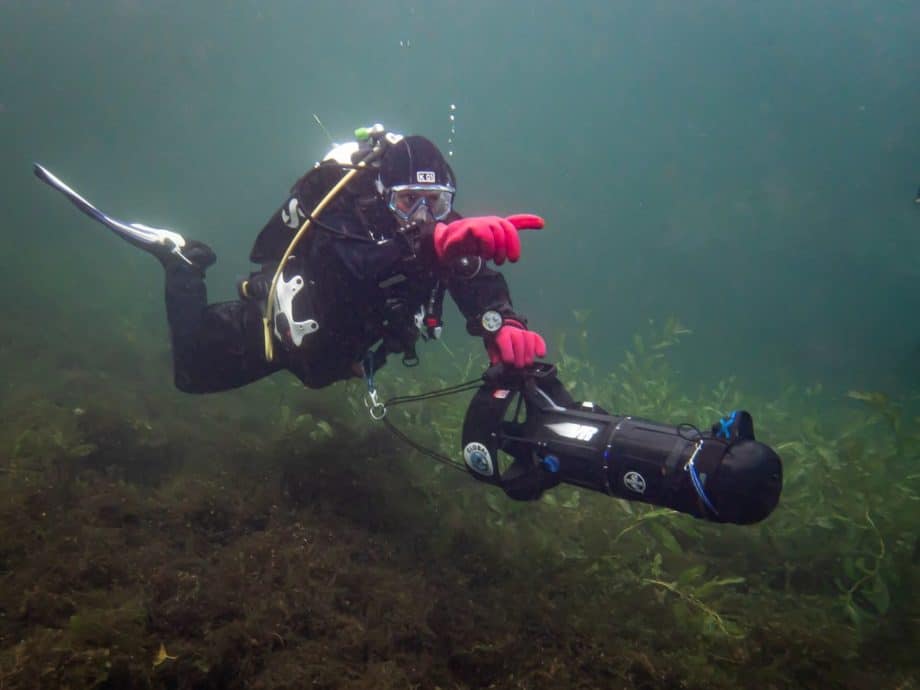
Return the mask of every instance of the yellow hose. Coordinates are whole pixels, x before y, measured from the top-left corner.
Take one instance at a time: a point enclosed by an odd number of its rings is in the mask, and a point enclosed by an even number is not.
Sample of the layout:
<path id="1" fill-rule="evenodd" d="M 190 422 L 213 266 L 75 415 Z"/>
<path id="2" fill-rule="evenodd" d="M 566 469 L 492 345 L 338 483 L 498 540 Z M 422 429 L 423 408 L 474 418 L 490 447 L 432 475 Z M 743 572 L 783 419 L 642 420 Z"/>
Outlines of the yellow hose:
<path id="1" fill-rule="evenodd" d="M 289 245 L 282 257 L 273 278 L 268 295 L 263 318 L 264 346 L 266 361 L 273 362 L 273 345 L 271 328 L 273 316 L 273 309 L 274 297 L 278 281 L 283 272 L 283 268 L 297 244 L 307 232 L 313 218 L 317 217 L 334 198 L 343 187 L 357 174 L 366 167 L 366 163 L 363 161 L 346 174 L 342 178 L 327 194 L 312 211 L 301 226 Z"/>

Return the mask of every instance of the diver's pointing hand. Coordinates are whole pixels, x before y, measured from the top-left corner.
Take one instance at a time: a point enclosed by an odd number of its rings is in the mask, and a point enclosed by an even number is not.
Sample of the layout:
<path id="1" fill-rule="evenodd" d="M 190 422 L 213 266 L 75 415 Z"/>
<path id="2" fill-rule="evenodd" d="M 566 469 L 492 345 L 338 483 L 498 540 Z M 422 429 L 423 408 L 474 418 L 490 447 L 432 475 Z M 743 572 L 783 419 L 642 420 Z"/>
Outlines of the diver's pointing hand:
<path id="1" fill-rule="evenodd" d="M 496 216 L 487 216 L 459 219 L 448 224 L 438 223 L 434 231 L 434 246 L 437 256 L 443 261 L 462 256 L 477 256 L 487 259 L 493 259 L 496 264 L 502 264 L 506 259 L 515 262 L 520 258 L 521 248 L 518 231 L 525 229 L 541 229 L 545 224 L 541 217 L 531 214 L 518 214 L 503 218 Z"/>

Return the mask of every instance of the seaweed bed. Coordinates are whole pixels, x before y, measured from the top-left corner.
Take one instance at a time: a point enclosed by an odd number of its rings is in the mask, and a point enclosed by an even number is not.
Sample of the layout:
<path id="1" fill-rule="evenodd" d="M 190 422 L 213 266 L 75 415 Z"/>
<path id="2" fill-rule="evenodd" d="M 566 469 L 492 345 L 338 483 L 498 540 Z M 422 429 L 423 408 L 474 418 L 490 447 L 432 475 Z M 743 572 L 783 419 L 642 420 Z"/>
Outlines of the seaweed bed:
<path id="1" fill-rule="evenodd" d="M 561 488 L 535 504 L 521 504 L 409 451 L 364 417 L 357 384 L 319 393 L 300 390 L 283 376 L 223 396 L 182 396 L 163 380 L 169 353 L 139 354 L 127 332 L 121 342 L 93 344 L 104 371 L 75 354 L 41 361 L 49 376 L 36 381 L 36 368 L 13 365 L 39 356 L 25 344 L 2 343 L 8 379 L 0 404 L 4 420 L 0 450 L 0 688 L 601 688 L 913 688 L 917 686 L 920 555 L 916 533 L 918 437 L 908 422 L 909 402 L 857 391 L 835 396 L 840 418 L 820 421 L 799 413 L 825 394 L 814 388 L 789 391 L 786 400 L 747 403 L 759 418 L 762 437 L 780 450 L 786 463 L 786 490 L 779 511 L 760 526 L 744 528 L 705 524 L 679 514 Z M 693 399 L 677 393 L 664 353 L 686 333 L 675 321 L 636 341 L 624 364 L 608 376 L 563 349 L 559 360 L 576 392 L 655 419 L 700 420 L 728 410 L 739 400 L 731 379 Z M 427 444 L 453 449 L 465 399 L 398 414 L 398 423 Z M 394 369 L 380 378 L 400 393 L 423 387 Z M 432 387 L 471 373 L 452 363 L 457 375 L 425 381 Z"/>

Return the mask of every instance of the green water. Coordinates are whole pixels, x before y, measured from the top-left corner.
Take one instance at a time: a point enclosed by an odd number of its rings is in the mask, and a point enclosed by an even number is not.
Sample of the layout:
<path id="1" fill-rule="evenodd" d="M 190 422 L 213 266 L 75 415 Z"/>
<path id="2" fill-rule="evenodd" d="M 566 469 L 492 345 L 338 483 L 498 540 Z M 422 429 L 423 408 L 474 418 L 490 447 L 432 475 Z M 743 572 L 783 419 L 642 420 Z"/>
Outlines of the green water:
<path id="1" fill-rule="evenodd" d="M 157 506 L 181 506 L 189 476 L 240 475 L 239 485 L 279 489 L 293 457 L 328 438 L 314 420 L 328 414 L 337 437 L 368 437 L 347 451 L 370 466 L 352 476 L 326 445 L 312 461 L 330 472 L 305 494 L 330 493 L 316 506 L 285 494 L 296 517 L 271 511 L 283 497 L 227 496 L 228 525 L 183 548 L 203 558 L 252 513 L 271 515 L 272 545 L 280 554 L 295 523 L 336 524 L 337 509 L 347 513 L 341 537 L 372 551 L 378 522 L 401 555 L 380 580 L 421 573 L 391 589 L 357 579 L 352 586 L 385 608 L 407 606 L 395 590 L 419 586 L 456 600 L 467 587 L 434 564 L 468 562 L 508 578 L 483 596 L 511 607 L 506 625 L 491 619 L 486 656 L 508 654 L 508 663 L 468 664 L 474 630 L 458 611 L 434 625 L 431 610 L 416 612 L 451 651 L 419 632 L 426 655 L 452 659 L 428 673 L 408 668 L 425 654 L 385 645 L 336 656 L 299 677 L 286 666 L 307 643 L 322 651 L 323 632 L 278 633 L 286 643 L 237 674 L 271 688 L 311 677 L 328 687 L 420 683 L 422 687 L 543 686 L 675 687 L 737 687 L 740 667 L 759 669 L 768 687 L 879 687 L 853 669 L 883 668 L 886 687 L 918 687 L 907 651 L 918 642 L 916 594 L 917 408 L 920 391 L 920 166 L 920 5 L 912 1 L 484 2 L 0 2 L 0 173 L 6 265 L 0 347 L 3 479 L 9 511 L 61 502 L 60 524 L 92 524 L 98 501 L 137 501 L 141 524 L 153 528 Z M 561 343 L 578 358 L 561 379 L 613 406 L 667 421 L 689 409 L 704 424 L 735 394 L 765 425 L 764 441 L 784 448 L 789 499 L 763 527 L 728 531 L 670 518 L 661 530 L 630 526 L 636 516 L 599 497 L 579 498 L 576 507 L 514 505 L 468 481 L 417 470 L 415 508 L 399 507 L 405 486 L 397 475 L 375 475 L 374 458 L 425 463 L 396 450 L 347 404 L 361 392 L 344 384 L 321 392 L 300 391 L 287 373 L 224 396 L 192 397 L 173 391 L 159 265 L 118 241 L 32 177 L 31 163 L 38 160 L 115 217 L 171 228 L 210 244 L 220 257 L 207 276 L 211 301 L 233 299 L 255 234 L 298 178 L 330 145 L 312 115 L 317 114 L 337 141 L 375 120 L 401 132 L 425 134 L 451 153 L 462 214 L 539 212 L 548 226 L 523 237 L 523 260 L 505 269 L 516 306 L 545 337 L 555 360 Z M 38 688 L 18 660 L 66 647 L 88 668 L 95 651 L 117 647 L 84 613 L 105 600 L 69 592 L 63 580 L 47 590 L 73 604 L 32 619 L 4 596 L 7 626 L 0 635 L 0 679 Z M 609 676 L 537 674 L 521 649 L 501 645 L 528 624 L 599 650 L 614 633 L 625 650 Z M 153 656 L 161 639 L 188 657 L 203 631 L 176 621 L 132 589 L 142 580 L 124 572 L 102 588 L 129 590 L 112 611 L 148 611 L 118 624 L 137 658 Z M 28 527 L 9 517 L 10 533 L 36 537 L 4 548 L 3 573 L 12 582 L 29 582 L 34 569 L 68 569 L 68 556 L 48 552 L 61 530 L 35 527 L 50 509 L 36 508 Z M 445 340 L 456 358 L 435 347 L 417 376 L 394 368 L 380 376 L 391 389 L 458 379 L 469 354 L 482 356 L 450 305 Z M 649 389 L 630 397 L 620 367 L 638 332 L 648 341 L 672 315 L 693 332 L 667 351 L 668 370 L 647 369 Z M 406 422 L 450 448 L 460 408 Z M 802 620 L 757 617 L 780 593 L 787 608 L 818 612 L 812 640 Z M 491 527 L 465 541 L 456 536 L 463 514 L 479 509 Z M 611 602 L 645 594 L 662 608 L 633 618 Z M 721 629 L 695 603 L 651 581 L 674 583 L 739 628 Z M 184 687 L 191 670 L 168 676 L 144 663 L 152 687 Z M 144 687 L 133 661 L 133 686 L 88 673 L 73 687 Z M 745 578 L 724 601 L 696 580 Z M 566 645 L 542 641 L 546 669 L 566 666 Z M 627 621 L 618 632 L 588 614 L 607 604 Z M 135 558 L 141 573 L 163 554 L 141 538 Z M 365 629 L 390 641 L 394 632 L 365 610 Z M 553 626 L 563 588 L 571 622 Z M 610 579 L 641 563 L 643 581 Z M 531 532 L 534 515 L 563 546 Z M 774 647 L 784 630 L 802 656 Z M 665 379 L 672 388 L 657 407 L 647 405 Z M 259 609 L 266 630 L 287 616 Z M 196 687 L 237 687 L 213 674 Z M 585 664 L 600 669 L 606 661 L 569 650 Z M 276 581 L 271 590 L 293 596 L 292 580 Z M 213 507 L 216 483 L 194 501 Z M 171 535 L 186 528 L 179 518 L 161 522 Z M 736 549 L 736 562 L 712 543 L 719 539 Z M 353 509 L 349 491 L 377 508 Z M 38 475 L 18 470 L 25 458 L 38 463 Z M 846 592 L 854 586 L 856 616 L 849 614 Z M 169 572 L 205 574 L 181 563 Z M 687 638 L 655 633 L 676 626 Z M 418 559 L 405 543 L 423 541 Z M 521 580 L 540 606 L 520 595 Z M 531 566 L 546 580 L 528 581 Z"/>

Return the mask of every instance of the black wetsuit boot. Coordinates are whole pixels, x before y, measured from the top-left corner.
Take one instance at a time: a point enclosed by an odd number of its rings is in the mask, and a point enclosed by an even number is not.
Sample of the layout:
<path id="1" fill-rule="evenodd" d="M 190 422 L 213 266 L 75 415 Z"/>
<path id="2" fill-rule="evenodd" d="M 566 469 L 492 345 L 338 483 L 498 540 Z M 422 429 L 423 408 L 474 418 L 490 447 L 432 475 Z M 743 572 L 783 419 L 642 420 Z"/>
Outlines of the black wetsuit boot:
<path id="1" fill-rule="evenodd" d="M 166 273 L 165 298 L 172 343 L 175 385 L 181 391 L 191 393 L 206 393 L 223 391 L 242 386 L 283 368 L 283 361 L 265 361 L 261 313 L 257 303 L 251 300 L 208 304 L 204 271 L 217 260 L 214 254 L 205 244 L 190 241 L 184 251 L 192 263 L 171 256 L 163 262 Z"/>
<path id="2" fill-rule="evenodd" d="M 180 389 L 188 392 L 194 378 L 195 363 L 199 356 L 198 342 L 207 303 L 207 290 L 204 278 L 206 269 L 215 263 L 217 257 L 211 249 L 202 243 L 190 243 L 188 251 L 192 265 L 178 259 L 158 256 L 166 271 L 165 290 L 165 302 L 172 343 L 175 385 Z"/>

